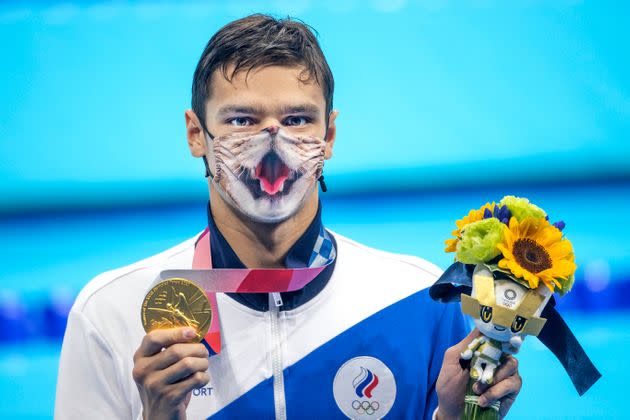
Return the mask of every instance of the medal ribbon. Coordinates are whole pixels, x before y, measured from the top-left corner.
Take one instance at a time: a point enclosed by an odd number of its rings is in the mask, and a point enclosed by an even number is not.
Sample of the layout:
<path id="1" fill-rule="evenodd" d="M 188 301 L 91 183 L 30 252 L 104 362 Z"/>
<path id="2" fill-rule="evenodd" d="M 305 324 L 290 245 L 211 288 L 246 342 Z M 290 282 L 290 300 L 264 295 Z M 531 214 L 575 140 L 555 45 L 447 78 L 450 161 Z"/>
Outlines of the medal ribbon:
<path id="1" fill-rule="evenodd" d="M 219 318 L 216 293 L 223 292 L 250 293 L 274 293 L 295 291 L 303 288 L 314 279 L 336 259 L 336 252 L 331 238 L 327 231 L 322 227 L 309 262 L 309 267 L 299 268 L 283 268 L 265 269 L 231 268 L 213 269 L 211 260 L 210 233 L 208 227 L 202 233 L 195 247 L 192 264 L 192 270 L 165 270 L 160 273 L 160 281 L 170 278 L 181 278 L 189 280 L 195 283 L 204 290 L 209 300 L 212 311 L 211 325 L 204 339 L 208 345 L 210 350 L 216 354 L 220 352 L 221 344 Z"/>

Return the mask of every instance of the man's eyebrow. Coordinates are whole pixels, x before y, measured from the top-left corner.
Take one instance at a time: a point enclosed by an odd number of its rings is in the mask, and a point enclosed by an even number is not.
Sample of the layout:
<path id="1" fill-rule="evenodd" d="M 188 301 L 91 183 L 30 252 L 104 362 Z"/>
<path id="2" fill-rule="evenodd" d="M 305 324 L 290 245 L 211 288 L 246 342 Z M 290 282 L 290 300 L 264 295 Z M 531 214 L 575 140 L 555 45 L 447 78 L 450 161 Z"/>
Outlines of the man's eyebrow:
<path id="1" fill-rule="evenodd" d="M 229 114 L 260 114 L 264 113 L 263 108 L 252 106 L 231 105 L 227 105 L 220 108 L 218 112 L 219 117 Z"/>
<path id="2" fill-rule="evenodd" d="M 242 105 L 225 105 L 218 110 L 218 117 L 220 118 L 230 114 L 260 115 L 265 113 L 265 109 L 263 107 Z M 302 113 L 317 114 L 320 112 L 319 107 L 313 104 L 305 103 L 306 104 L 288 105 L 280 106 L 279 110 L 281 114 L 291 114 Z"/>
<path id="3" fill-rule="evenodd" d="M 310 104 L 300 104 L 298 105 L 291 105 L 281 106 L 280 110 L 282 114 L 308 113 L 313 114 L 318 114 L 320 110 L 316 105 Z"/>

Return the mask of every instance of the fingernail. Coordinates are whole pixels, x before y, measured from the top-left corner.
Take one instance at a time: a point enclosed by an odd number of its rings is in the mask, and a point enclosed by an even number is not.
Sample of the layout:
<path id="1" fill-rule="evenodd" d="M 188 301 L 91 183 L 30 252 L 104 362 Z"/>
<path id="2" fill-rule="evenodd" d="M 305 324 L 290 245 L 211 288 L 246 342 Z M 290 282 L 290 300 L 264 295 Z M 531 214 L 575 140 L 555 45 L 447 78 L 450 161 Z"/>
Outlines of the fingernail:
<path id="1" fill-rule="evenodd" d="M 195 330 L 189 328 L 185 330 L 184 331 L 184 337 L 187 338 L 193 338 L 197 335 L 196 334 Z"/>
<path id="2" fill-rule="evenodd" d="M 480 397 L 478 401 L 478 405 L 481 407 L 486 407 L 487 403 L 487 399 L 484 397 Z"/>

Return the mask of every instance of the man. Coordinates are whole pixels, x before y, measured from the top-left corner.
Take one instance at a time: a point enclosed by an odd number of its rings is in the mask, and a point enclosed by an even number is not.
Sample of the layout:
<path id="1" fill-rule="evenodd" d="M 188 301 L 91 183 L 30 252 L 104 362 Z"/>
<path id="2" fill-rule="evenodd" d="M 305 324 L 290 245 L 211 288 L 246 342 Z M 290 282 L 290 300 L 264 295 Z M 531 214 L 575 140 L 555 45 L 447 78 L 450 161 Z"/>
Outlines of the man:
<path id="1" fill-rule="evenodd" d="M 209 189 L 208 230 L 171 249 L 133 265 L 102 274 L 85 286 L 70 313 L 60 363 L 56 405 L 57 418 L 143 418 L 147 419 L 218 418 L 344 418 L 424 418 L 434 416 L 440 419 L 457 418 L 462 411 L 468 372 L 460 367 L 459 354 L 478 333 L 467 334 L 459 307 L 432 302 L 427 289 L 441 273 L 437 267 L 419 258 L 396 255 L 369 248 L 323 228 L 317 181 L 323 182 L 323 161 L 332 157 L 338 112 L 332 109 L 334 79 L 314 34 L 303 23 L 254 14 L 226 25 L 212 37 L 201 57 L 194 75 L 192 109 L 185 112 L 188 146 L 193 156 L 205 160 Z M 161 270 L 186 269 L 204 257 L 213 268 L 274 268 L 279 269 L 318 268 L 302 289 L 269 293 L 216 293 L 221 348 L 192 341 L 196 333 L 192 328 L 162 329 L 145 334 L 140 321 L 140 304 Z M 522 386 L 515 359 L 511 358 L 497 372 L 494 387 L 475 389 L 483 406 L 500 399 L 504 416 Z"/>

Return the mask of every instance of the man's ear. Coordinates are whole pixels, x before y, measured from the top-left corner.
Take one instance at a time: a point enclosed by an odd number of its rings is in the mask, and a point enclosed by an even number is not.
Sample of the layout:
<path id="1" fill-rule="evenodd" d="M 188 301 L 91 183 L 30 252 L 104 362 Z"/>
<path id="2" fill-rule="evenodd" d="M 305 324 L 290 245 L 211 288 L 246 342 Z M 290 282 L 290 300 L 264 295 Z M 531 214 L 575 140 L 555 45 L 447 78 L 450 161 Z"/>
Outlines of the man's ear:
<path id="1" fill-rule="evenodd" d="M 193 157 L 201 157 L 207 155 L 206 143 L 203 128 L 196 114 L 191 109 L 185 110 L 185 117 L 186 131 L 188 146 Z"/>
<path id="2" fill-rule="evenodd" d="M 339 110 L 332 110 L 329 116 L 328 123 L 328 127 L 325 139 L 326 143 L 324 159 L 330 159 L 332 156 L 334 143 L 336 138 L 336 125 L 335 121 L 339 113 Z"/>

